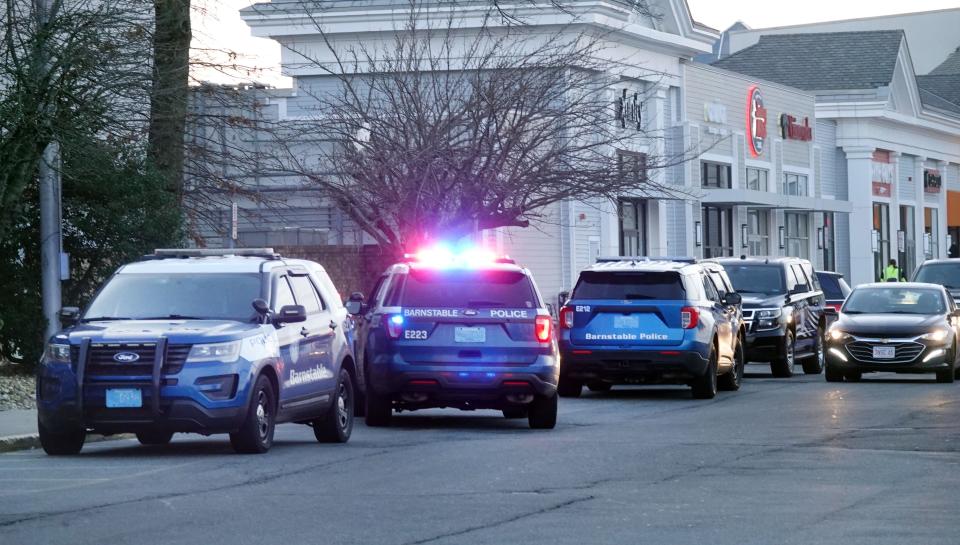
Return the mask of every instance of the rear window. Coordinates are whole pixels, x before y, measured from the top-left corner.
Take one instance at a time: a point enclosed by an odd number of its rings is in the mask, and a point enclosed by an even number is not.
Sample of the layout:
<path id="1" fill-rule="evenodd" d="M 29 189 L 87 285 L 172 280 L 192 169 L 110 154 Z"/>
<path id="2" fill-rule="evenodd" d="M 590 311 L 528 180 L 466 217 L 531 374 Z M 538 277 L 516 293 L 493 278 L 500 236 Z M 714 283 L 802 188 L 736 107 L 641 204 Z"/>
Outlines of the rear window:
<path id="1" fill-rule="evenodd" d="M 686 298 L 680 274 L 673 272 L 608 272 L 586 271 L 581 274 L 573 293 L 572 299 L 599 300 L 680 300 Z"/>
<path id="2" fill-rule="evenodd" d="M 817 274 L 823 292 L 827 299 L 845 299 L 849 290 L 843 281 L 842 277 L 828 274 Z"/>
<path id="3" fill-rule="evenodd" d="M 736 291 L 745 294 L 775 295 L 785 293 L 784 268 L 778 265 L 741 265 L 724 263 L 724 267 Z"/>
<path id="4" fill-rule="evenodd" d="M 537 308 L 537 301 L 531 280 L 523 273 L 516 271 L 457 271 L 411 270 L 404 278 L 400 300 L 401 306 L 438 308 Z"/>

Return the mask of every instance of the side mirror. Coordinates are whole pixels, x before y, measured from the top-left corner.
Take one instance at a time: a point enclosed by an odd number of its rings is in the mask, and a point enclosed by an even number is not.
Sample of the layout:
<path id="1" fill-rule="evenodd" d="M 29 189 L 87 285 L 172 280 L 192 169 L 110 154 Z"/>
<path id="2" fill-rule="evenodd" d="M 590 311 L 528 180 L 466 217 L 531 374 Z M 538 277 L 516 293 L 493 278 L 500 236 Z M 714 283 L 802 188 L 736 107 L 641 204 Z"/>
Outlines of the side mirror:
<path id="1" fill-rule="evenodd" d="M 555 317 L 557 316 L 556 311 L 556 307 L 551 303 L 547 303 L 546 306 L 548 312 L 551 317 Z"/>
<path id="2" fill-rule="evenodd" d="M 825 307 L 823 311 L 824 315 L 830 317 L 836 317 L 840 314 L 839 313 L 836 308 L 830 307 Z"/>
<path id="3" fill-rule="evenodd" d="M 258 298 L 252 301 L 252 305 L 255 310 L 259 315 L 264 316 L 269 315 L 269 307 L 266 301 L 262 299 Z"/>
<path id="4" fill-rule="evenodd" d="M 742 304 L 742 298 L 741 294 L 734 292 L 728 292 L 724 297 L 722 301 L 724 305 L 731 306 L 738 305 Z"/>
<path id="5" fill-rule="evenodd" d="M 352 315 L 358 315 L 362 314 L 364 309 L 364 305 L 362 301 L 352 300 L 348 300 L 345 306 L 348 313 Z"/>
<path id="6" fill-rule="evenodd" d="M 79 319 L 80 311 L 79 307 L 63 307 L 59 314 L 60 320 L 63 324 L 68 325 L 72 325 L 77 323 Z"/>
<path id="7" fill-rule="evenodd" d="M 570 291 L 563 291 L 558 294 L 558 307 L 561 307 L 565 305 L 569 299 L 570 295 Z"/>
<path id="8" fill-rule="evenodd" d="M 275 319 L 275 323 L 280 324 L 304 322 L 307 319 L 305 307 L 301 305 L 286 305 L 281 308 Z"/>
<path id="9" fill-rule="evenodd" d="M 362 302 L 366 299 L 365 298 L 362 292 L 354 292 L 349 296 L 348 301 L 353 301 Z"/>

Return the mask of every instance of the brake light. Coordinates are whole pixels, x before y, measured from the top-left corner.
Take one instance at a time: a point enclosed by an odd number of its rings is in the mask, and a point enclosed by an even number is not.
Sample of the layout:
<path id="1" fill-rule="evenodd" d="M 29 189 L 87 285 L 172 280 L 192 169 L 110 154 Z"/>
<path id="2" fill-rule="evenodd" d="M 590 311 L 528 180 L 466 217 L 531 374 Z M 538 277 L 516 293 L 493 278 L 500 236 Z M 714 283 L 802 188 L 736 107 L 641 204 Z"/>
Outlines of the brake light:
<path id="1" fill-rule="evenodd" d="M 842 305 L 843 304 L 835 303 L 827 303 L 826 306 L 833 309 L 838 312 L 839 312 Z"/>
<path id="2" fill-rule="evenodd" d="M 681 310 L 681 325 L 683 329 L 694 329 L 698 324 L 699 318 L 699 314 L 696 308 L 692 307 L 683 307 Z"/>
<path id="3" fill-rule="evenodd" d="M 574 325 L 574 309 L 570 307 L 562 307 L 560 313 L 560 324 L 562 328 L 567 329 L 572 329 Z"/>
<path id="4" fill-rule="evenodd" d="M 551 338 L 552 321 L 550 316 L 544 316 L 540 315 L 535 317 L 535 329 L 536 337 L 539 342 L 548 342 Z"/>
<path id="5" fill-rule="evenodd" d="M 384 326 L 390 339 L 399 339 L 402 333 L 404 320 L 402 315 L 395 314 L 393 315 L 384 315 Z"/>

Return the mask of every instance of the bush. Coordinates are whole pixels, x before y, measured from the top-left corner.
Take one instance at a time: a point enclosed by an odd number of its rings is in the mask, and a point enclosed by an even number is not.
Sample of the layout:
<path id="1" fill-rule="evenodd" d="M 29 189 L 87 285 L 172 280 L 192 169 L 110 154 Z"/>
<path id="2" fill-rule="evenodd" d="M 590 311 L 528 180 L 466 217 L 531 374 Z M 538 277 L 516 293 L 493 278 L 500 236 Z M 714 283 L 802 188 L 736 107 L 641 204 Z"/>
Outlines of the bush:
<path id="1" fill-rule="evenodd" d="M 63 247 L 70 257 L 70 279 L 63 283 L 63 306 L 84 306 L 107 277 L 120 266 L 158 247 L 175 246 L 182 242 L 181 217 L 174 195 L 166 191 L 163 178 L 145 167 L 138 150 L 119 147 L 94 137 L 64 144 L 62 205 Z M 43 352 L 45 323 L 41 307 L 38 187 L 35 179 L 24 194 L 13 229 L 7 239 L 0 242 L 0 349 L 7 358 L 32 365 L 38 361 Z"/>

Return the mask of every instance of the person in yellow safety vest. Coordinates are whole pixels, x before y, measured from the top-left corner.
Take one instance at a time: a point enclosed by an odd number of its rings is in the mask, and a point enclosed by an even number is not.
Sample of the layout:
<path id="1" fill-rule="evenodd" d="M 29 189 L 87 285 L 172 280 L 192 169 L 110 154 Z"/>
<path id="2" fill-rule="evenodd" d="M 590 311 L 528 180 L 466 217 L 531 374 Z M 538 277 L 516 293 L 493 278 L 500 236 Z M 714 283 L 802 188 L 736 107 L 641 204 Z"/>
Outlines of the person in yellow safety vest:
<path id="1" fill-rule="evenodd" d="M 880 280 L 884 282 L 898 282 L 904 280 L 902 276 L 899 268 L 897 267 L 896 260 L 890 259 L 888 266 L 884 269 Z"/>

